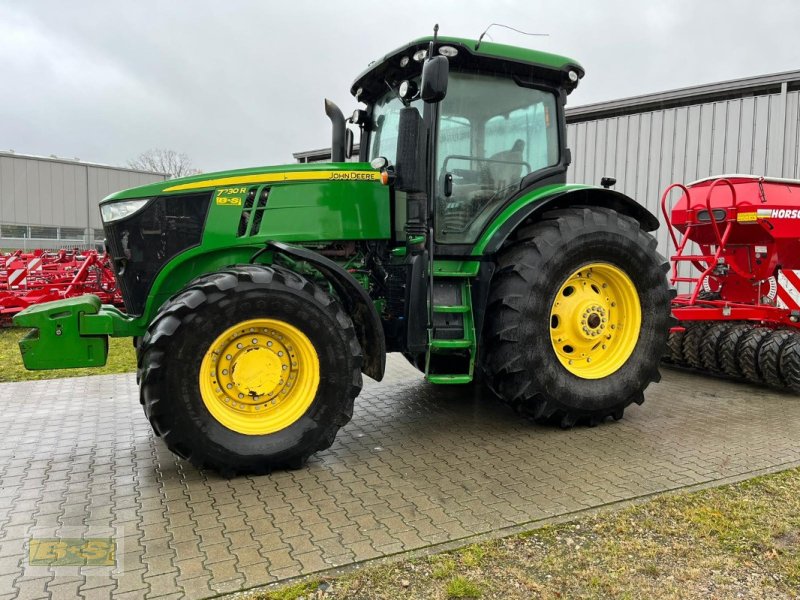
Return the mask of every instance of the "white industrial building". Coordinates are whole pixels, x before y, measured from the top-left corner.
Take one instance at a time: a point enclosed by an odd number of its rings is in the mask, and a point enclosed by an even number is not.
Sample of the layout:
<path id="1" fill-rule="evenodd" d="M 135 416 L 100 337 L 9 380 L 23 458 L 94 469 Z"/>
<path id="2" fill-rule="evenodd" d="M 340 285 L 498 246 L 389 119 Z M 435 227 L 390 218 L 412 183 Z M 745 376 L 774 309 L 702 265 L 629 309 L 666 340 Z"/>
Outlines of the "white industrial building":
<path id="1" fill-rule="evenodd" d="M 116 191 L 165 179 L 164 174 L 59 158 L 23 155 L 10 152 L 0 152 L 0 249 L 21 248 L 25 249 L 74 247 L 91 248 L 102 242 L 103 236 L 98 204 L 102 198 Z"/>

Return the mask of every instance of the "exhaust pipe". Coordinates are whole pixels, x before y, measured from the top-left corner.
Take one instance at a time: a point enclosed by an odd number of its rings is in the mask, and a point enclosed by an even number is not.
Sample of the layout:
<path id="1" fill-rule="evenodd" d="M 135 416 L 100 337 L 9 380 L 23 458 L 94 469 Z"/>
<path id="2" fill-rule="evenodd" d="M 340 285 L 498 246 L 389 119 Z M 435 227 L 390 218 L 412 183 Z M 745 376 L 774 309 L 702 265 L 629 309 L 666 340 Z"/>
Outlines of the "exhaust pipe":
<path id="1" fill-rule="evenodd" d="M 332 127 L 331 162 L 345 162 L 345 132 L 346 126 L 343 114 L 339 107 L 332 101 L 325 99 L 325 112 L 331 121 Z"/>

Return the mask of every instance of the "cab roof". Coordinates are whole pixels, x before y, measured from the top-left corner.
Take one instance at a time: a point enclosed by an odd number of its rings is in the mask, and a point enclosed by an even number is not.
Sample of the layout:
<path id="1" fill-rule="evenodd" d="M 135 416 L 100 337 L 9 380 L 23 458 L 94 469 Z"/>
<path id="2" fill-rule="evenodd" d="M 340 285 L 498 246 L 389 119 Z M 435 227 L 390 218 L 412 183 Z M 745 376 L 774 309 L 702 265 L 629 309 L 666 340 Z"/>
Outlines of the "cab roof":
<path id="1" fill-rule="evenodd" d="M 462 38 L 439 36 L 436 41 L 436 48 L 443 46 L 454 46 L 459 53 L 451 60 L 451 68 L 467 70 L 476 69 L 492 72 L 505 72 L 513 75 L 540 78 L 564 87 L 568 94 L 577 86 L 577 81 L 571 81 L 568 76 L 570 70 L 578 74 L 578 81 L 586 72 L 576 60 L 563 56 L 526 48 L 484 41 Z M 382 58 L 371 63 L 356 79 L 351 87 L 351 93 L 360 100 L 368 102 L 386 91 L 386 83 L 393 84 L 418 74 L 422 64 L 413 60 L 414 53 L 427 48 L 434 37 L 426 36 L 415 40 L 387 54 Z M 405 56 L 409 59 L 404 68 L 400 63 Z"/>

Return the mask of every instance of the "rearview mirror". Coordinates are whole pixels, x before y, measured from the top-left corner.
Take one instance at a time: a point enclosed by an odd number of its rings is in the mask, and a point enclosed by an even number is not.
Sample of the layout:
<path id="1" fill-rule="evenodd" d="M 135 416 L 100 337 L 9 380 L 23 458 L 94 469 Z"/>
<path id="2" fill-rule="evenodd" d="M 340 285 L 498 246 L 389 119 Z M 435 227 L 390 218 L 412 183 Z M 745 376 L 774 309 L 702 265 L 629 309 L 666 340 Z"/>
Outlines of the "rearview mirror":
<path id="1" fill-rule="evenodd" d="M 345 155 L 346 159 L 352 158 L 354 151 L 354 134 L 352 130 L 346 127 L 345 132 Z"/>
<path id="2" fill-rule="evenodd" d="M 416 107 L 405 107 L 400 110 L 395 165 L 397 190 L 412 193 L 425 191 L 427 172 L 425 163 L 427 134 L 427 129 L 421 116 Z"/>
<path id="3" fill-rule="evenodd" d="M 444 56 L 436 56 L 426 61 L 423 66 L 420 95 L 422 100 L 427 103 L 433 103 L 441 101 L 446 95 L 448 82 L 449 68 L 449 60 Z"/>

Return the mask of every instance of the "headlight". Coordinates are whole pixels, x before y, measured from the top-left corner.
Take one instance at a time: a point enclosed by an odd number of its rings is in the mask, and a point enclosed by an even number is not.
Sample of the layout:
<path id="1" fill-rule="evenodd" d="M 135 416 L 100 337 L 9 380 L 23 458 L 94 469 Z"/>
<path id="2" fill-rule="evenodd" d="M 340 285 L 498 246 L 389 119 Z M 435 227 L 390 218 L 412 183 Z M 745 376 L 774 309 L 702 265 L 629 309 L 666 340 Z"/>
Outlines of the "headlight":
<path id="1" fill-rule="evenodd" d="M 400 97 L 405 100 L 409 100 L 415 97 L 418 91 L 418 88 L 415 82 L 411 80 L 405 80 L 400 84 L 398 92 Z"/>
<path id="2" fill-rule="evenodd" d="M 126 201 L 112 202 L 101 205 L 101 214 L 103 222 L 107 223 L 127 217 L 135 213 L 144 207 L 150 200 L 150 198 L 141 199 Z"/>

